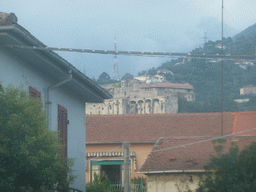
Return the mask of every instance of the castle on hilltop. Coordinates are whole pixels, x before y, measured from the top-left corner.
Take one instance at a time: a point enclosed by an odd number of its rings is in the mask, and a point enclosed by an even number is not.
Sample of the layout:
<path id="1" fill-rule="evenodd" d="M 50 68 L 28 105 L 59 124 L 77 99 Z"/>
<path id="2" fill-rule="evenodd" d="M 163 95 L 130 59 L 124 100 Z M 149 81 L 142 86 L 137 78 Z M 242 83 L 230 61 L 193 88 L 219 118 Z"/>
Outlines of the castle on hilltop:
<path id="1" fill-rule="evenodd" d="M 193 86 L 187 83 L 186 84 L 164 83 L 160 77 L 152 77 L 155 78 L 159 78 L 154 81 L 152 79 L 149 75 L 141 75 L 143 76 L 138 76 L 131 80 L 121 80 L 121 87 L 114 87 L 110 84 L 106 85 L 102 85 L 113 97 L 112 99 L 108 99 L 104 100 L 104 103 L 86 103 L 86 114 L 104 115 L 111 114 L 148 114 L 171 113 L 178 113 L 178 96 L 180 95 L 188 101 L 194 101 L 195 99 L 193 88 Z"/>

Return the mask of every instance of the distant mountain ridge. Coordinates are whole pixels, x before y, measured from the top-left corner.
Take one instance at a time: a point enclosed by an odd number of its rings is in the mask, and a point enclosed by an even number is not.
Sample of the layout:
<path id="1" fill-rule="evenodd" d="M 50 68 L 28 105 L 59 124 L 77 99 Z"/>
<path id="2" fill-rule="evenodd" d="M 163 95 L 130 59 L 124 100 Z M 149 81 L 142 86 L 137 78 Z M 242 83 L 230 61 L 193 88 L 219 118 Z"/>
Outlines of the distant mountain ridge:
<path id="1" fill-rule="evenodd" d="M 256 22 L 255 24 L 251 26 L 239 33 L 232 38 L 235 40 L 236 40 L 244 37 L 248 39 L 249 38 L 255 38 L 256 36 Z"/>

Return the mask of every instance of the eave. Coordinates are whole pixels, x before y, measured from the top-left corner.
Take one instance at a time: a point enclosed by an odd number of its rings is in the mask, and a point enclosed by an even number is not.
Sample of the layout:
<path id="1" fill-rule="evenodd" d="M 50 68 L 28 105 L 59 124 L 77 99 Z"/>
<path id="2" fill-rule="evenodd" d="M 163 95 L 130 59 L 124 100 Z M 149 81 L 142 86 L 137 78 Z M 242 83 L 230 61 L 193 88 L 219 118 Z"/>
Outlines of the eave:
<path id="1" fill-rule="evenodd" d="M 52 78 L 57 82 L 61 81 L 66 78 L 69 70 L 73 71 L 72 72 L 73 79 L 69 82 L 64 85 L 66 88 L 74 92 L 80 96 L 85 102 L 94 102 L 96 103 L 101 102 L 105 99 L 109 99 L 113 97 L 109 93 L 78 70 L 72 65 L 56 53 L 52 51 L 48 50 L 32 50 L 28 49 L 8 48 L 1 48 L 2 50 L 10 52 L 23 60 L 28 63 L 32 65 L 45 74 L 46 74 Z M 45 45 L 33 36 L 24 28 L 17 24 L 12 24 L 8 25 L 0 25 L 0 45 L 18 45 L 43 47 L 47 47 Z"/>
<path id="2" fill-rule="evenodd" d="M 140 171 L 137 173 L 144 174 L 156 174 L 171 173 L 203 173 L 207 171 L 203 170 L 164 170 L 162 171 Z"/>

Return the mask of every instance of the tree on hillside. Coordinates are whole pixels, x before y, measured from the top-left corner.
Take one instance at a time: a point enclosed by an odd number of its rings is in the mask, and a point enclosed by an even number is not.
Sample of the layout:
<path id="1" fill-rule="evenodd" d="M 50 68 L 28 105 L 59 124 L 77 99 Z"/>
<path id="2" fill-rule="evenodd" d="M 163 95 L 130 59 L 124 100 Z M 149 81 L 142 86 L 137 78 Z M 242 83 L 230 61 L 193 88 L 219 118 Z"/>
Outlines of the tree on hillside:
<path id="1" fill-rule="evenodd" d="M 97 82 L 101 84 L 102 84 L 109 81 L 111 79 L 108 73 L 104 72 L 102 73 L 101 74 L 98 79 Z"/>
<path id="2" fill-rule="evenodd" d="M 149 69 L 147 73 L 149 75 L 156 75 L 157 74 L 157 70 L 154 66 L 153 68 Z"/>
<path id="3" fill-rule="evenodd" d="M 111 79 L 111 78 L 108 73 L 104 72 L 99 76 L 99 77 L 97 81 L 97 83 L 102 84 L 108 84 L 115 83 L 119 83 L 119 81 Z"/>
<path id="4" fill-rule="evenodd" d="M 147 74 L 147 71 L 145 70 L 140 71 L 142 72 L 138 72 L 138 76 L 145 75 Z"/>
<path id="5" fill-rule="evenodd" d="M 67 175 L 71 170 L 69 160 L 67 161 L 63 159 L 62 151 L 63 147 L 59 140 L 57 132 L 53 132 L 47 129 L 47 123 L 45 114 L 42 110 L 42 105 L 39 99 L 29 98 L 27 93 L 18 89 L 10 87 L 4 89 L 0 84 L 0 187 L 1 191 L 15 192 L 46 191 L 52 191 L 54 187 L 58 184 L 63 188 L 68 186 L 68 180 Z"/>
<path id="6" fill-rule="evenodd" d="M 205 167 L 207 174 L 205 178 L 203 178 L 196 192 L 217 192 L 221 191 L 230 192 L 237 192 L 254 191 L 256 188 L 256 142 L 247 147 L 239 153 L 239 148 L 235 145 L 231 146 L 229 153 L 224 154 L 219 153 L 217 157 L 212 157 L 209 164 Z"/>
<path id="7" fill-rule="evenodd" d="M 188 101 L 184 98 L 181 96 L 179 96 L 178 99 L 178 113 L 204 113 L 217 112 L 221 112 L 221 106 L 220 99 L 218 98 L 212 98 L 208 100 L 210 101 Z M 238 104 L 231 99 L 225 98 L 223 104 L 223 111 L 226 112 L 230 112 L 241 111 L 241 109 Z"/>
<path id="8" fill-rule="evenodd" d="M 122 78 L 122 80 L 129 80 L 133 79 L 133 75 L 129 73 L 126 73 Z"/>

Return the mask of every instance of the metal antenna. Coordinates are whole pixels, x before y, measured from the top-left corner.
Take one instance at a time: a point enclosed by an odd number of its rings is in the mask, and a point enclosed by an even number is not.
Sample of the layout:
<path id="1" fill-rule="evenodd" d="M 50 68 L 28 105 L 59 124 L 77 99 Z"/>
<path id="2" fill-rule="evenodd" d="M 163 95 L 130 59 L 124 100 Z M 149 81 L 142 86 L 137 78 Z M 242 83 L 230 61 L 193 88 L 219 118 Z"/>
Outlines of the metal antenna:
<path id="1" fill-rule="evenodd" d="M 115 52 L 114 57 L 114 63 L 112 64 L 113 68 L 112 76 L 113 80 L 119 80 L 119 74 L 118 70 L 117 55 L 118 51 L 116 49 L 116 37 L 113 39 L 115 40 L 114 45 Z"/>

